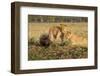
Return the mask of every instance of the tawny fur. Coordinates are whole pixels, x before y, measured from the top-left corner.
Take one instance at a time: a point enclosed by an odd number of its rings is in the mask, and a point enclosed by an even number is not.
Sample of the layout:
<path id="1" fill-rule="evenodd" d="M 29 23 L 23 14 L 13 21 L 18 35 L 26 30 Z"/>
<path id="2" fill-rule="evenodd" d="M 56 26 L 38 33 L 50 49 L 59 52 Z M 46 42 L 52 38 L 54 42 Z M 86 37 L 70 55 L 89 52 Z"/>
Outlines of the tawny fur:
<path id="1" fill-rule="evenodd" d="M 67 25 L 63 24 L 58 25 L 60 26 L 54 26 L 50 27 L 49 31 L 49 35 L 50 39 L 52 42 L 59 41 L 63 42 L 65 40 L 70 40 L 72 44 L 73 45 L 86 46 L 87 46 L 87 41 L 88 43 L 87 39 L 81 36 L 79 36 L 71 32 L 71 29 L 69 29 L 68 30 Z"/>
<path id="2" fill-rule="evenodd" d="M 78 45 L 83 46 L 87 46 L 87 39 L 81 36 L 79 36 L 75 34 L 70 31 L 66 31 L 68 32 L 65 34 L 66 39 L 69 39 L 72 43 L 72 45 Z"/>
<path id="3" fill-rule="evenodd" d="M 49 30 L 49 36 L 51 41 L 55 41 L 58 40 L 59 42 L 59 39 L 62 43 L 64 39 L 64 28 L 67 26 L 63 24 L 58 25 L 60 26 L 52 26 Z"/>

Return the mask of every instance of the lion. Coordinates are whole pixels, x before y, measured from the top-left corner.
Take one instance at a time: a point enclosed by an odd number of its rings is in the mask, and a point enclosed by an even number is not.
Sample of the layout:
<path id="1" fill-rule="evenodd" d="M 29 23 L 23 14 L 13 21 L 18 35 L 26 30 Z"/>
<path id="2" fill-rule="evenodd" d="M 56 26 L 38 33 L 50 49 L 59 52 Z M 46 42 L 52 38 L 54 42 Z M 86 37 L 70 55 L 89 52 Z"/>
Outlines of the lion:
<path id="1" fill-rule="evenodd" d="M 65 27 L 68 25 L 62 24 L 58 25 L 60 26 L 53 26 L 49 28 L 49 36 L 51 41 L 57 41 L 58 40 L 59 42 L 59 39 L 62 43 L 64 40 L 64 33 Z"/>
<path id="2" fill-rule="evenodd" d="M 65 35 L 63 36 L 67 37 L 65 38 L 71 41 L 72 45 L 87 46 L 87 41 L 88 43 L 87 39 L 81 36 L 79 36 L 75 34 L 70 31 L 67 31 Z"/>

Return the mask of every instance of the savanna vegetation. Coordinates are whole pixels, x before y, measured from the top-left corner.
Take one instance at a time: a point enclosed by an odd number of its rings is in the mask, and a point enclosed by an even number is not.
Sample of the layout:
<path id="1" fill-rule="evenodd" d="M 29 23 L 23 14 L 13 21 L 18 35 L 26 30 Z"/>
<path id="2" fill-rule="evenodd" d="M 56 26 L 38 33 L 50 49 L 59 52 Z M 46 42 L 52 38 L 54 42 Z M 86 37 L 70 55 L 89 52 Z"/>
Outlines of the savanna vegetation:
<path id="1" fill-rule="evenodd" d="M 74 34 L 84 38 L 87 40 L 88 40 L 88 39 L 87 32 L 88 34 L 87 27 L 87 18 L 78 18 L 76 19 L 80 21 L 75 21 L 74 22 L 75 18 L 71 17 L 67 19 L 66 18 L 58 22 L 54 19 L 57 17 L 49 17 L 51 18 L 46 20 L 48 21 L 43 21 L 45 20 L 46 16 L 45 18 L 43 17 L 44 19 L 42 19 L 42 16 L 37 17 L 37 18 L 41 19 L 40 20 L 33 18 L 37 16 L 29 16 L 28 31 L 28 60 L 44 60 L 59 59 L 74 59 L 87 58 L 88 56 L 88 49 L 87 45 L 88 45 L 86 41 L 86 44 L 78 45 L 73 45 L 71 40 L 66 38 L 67 39 L 62 42 L 58 41 L 57 42 L 51 41 L 48 35 L 48 31 L 50 28 L 50 27 L 54 26 L 58 26 L 62 23 L 68 25 L 64 28 L 70 29 L 70 31 Z M 81 41 L 80 43 L 85 43 Z M 49 18 L 48 16 L 47 18 Z M 60 18 L 59 16 L 58 18 Z M 69 21 L 66 21 L 67 20 Z"/>

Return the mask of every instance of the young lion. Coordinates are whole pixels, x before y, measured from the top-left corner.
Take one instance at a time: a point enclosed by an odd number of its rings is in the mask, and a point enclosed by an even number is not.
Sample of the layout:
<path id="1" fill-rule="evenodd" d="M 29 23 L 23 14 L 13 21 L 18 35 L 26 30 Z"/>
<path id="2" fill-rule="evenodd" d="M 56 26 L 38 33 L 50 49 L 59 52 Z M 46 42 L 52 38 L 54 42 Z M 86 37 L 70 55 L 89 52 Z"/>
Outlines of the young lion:
<path id="1" fill-rule="evenodd" d="M 64 24 L 60 24 L 60 26 L 54 26 L 50 27 L 49 32 L 49 36 L 51 41 L 55 41 L 60 39 L 62 43 L 64 39 L 64 28 L 67 26 Z"/>
<path id="2" fill-rule="evenodd" d="M 65 35 L 66 38 L 72 42 L 72 45 L 78 45 L 83 46 L 87 46 L 87 39 L 83 37 L 76 35 L 72 33 L 70 32 L 72 31 L 67 31 L 67 33 Z"/>

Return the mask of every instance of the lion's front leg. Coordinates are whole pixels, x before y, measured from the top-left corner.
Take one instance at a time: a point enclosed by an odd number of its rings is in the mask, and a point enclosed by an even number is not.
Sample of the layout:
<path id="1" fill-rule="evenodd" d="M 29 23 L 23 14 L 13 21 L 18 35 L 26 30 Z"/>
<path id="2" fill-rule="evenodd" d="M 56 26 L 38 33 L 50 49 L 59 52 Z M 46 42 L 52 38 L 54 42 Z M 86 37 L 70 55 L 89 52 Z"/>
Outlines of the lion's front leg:
<path id="1" fill-rule="evenodd" d="M 61 33 L 60 38 L 62 44 L 64 41 L 64 33 Z"/>

